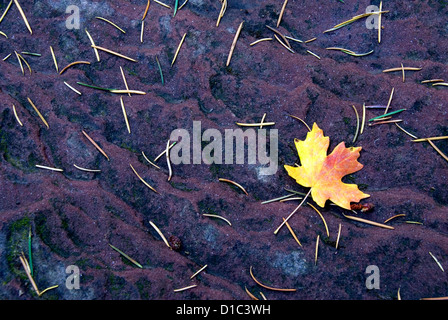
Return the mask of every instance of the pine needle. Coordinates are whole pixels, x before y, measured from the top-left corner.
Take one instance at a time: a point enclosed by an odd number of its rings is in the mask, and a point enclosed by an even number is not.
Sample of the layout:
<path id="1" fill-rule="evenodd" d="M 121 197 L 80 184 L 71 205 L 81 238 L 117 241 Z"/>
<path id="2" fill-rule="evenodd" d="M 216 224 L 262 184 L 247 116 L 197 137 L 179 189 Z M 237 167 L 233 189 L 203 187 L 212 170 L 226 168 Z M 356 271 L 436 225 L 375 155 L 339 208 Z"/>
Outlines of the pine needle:
<path id="1" fill-rule="evenodd" d="M 132 258 L 119 249 L 114 246 L 110 244 L 109 245 L 109 246 L 120 254 L 134 264 L 138 267 L 141 268 L 143 268 L 142 265 Z"/>
<path id="2" fill-rule="evenodd" d="M 168 176 L 168 181 L 170 181 L 172 177 L 172 171 L 171 164 L 169 156 L 170 145 L 169 144 L 170 141 L 168 140 L 166 145 L 166 149 L 165 152 L 167 164 L 169 173 Z"/>
<path id="3" fill-rule="evenodd" d="M 156 231 L 162 239 L 165 244 L 171 249 L 171 247 L 168 242 L 167 240 L 159 228 L 151 221 L 149 221 L 150 224 Z"/>
<path id="4" fill-rule="evenodd" d="M 128 119 L 126 112 L 126 110 L 124 104 L 123 99 L 120 95 L 120 101 L 122 109 L 123 114 L 125 121 L 127 129 L 129 134 L 131 133 L 130 127 Z"/>
<path id="5" fill-rule="evenodd" d="M 443 157 L 446 161 L 448 161 L 448 157 L 434 144 L 431 140 L 427 140 L 430 145 Z"/>
<path id="6" fill-rule="evenodd" d="M 312 204 L 308 202 L 307 204 L 313 208 L 319 215 L 323 222 L 326 230 L 327 236 L 328 238 L 329 236 L 329 232 L 327 224 L 323 216 Z"/>
<path id="7" fill-rule="evenodd" d="M 6 8 L 4 12 L 0 18 L 0 24 L 4 18 L 9 10 L 13 2 L 13 0 L 11 0 Z"/>
<path id="8" fill-rule="evenodd" d="M 315 265 L 317 265 L 318 251 L 319 244 L 320 240 L 320 235 L 317 235 L 315 250 Z"/>
<path id="9" fill-rule="evenodd" d="M 74 62 L 73 62 L 69 64 L 61 70 L 59 74 L 61 75 L 69 68 L 75 65 L 81 64 L 85 64 L 90 65 L 90 62 L 86 61 L 76 61 Z"/>
<path id="10" fill-rule="evenodd" d="M 193 288 L 197 286 L 198 285 L 195 284 L 191 285 L 184 287 L 172 290 L 175 292 L 179 292 L 187 290 Z"/>
<path id="11" fill-rule="evenodd" d="M 262 38 L 260 39 L 259 39 L 251 43 L 250 42 L 250 46 L 252 46 L 261 42 L 266 41 L 270 41 L 274 39 L 272 38 Z"/>
<path id="12" fill-rule="evenodd" d="M 187 34 L 188 33 L 184 33 L 184 34 L 178 46 L 173 59 L 171 65 L 172 67 L 175 62 L 181 47 Z"/>
<path id="13" fill-rule="evenodd" d="M 22 8 L 17 0 L 14 0 L 14 2 L 16 5 L 24 21 L 26 26 L 30 33 L 31 34 L 32 34 L 32 30 L 27 19 L 25 15 L 25 13 L 24 13 Z"/>
<path id="14" fill-rule="evenodd" d="M 206 268 L 207 268 L 207 265 L 205 265 L 202 267 L 191 276 L 190 279 L 192 279 Z"/>
<path id="15" fill-rule="evenodd" d="M 88 32 L 86 28 L 85 31 L 90 41 L 92 46 L 95 46 L 95 43 L 89 32 Z M 98 50 L 95 48 L 94 47 L 94 52 L 98 62 L 100 62 L 100 59 Z"/>
<path id="16" fill-rule="evenodd" d="M 281 11 L 278 18 L 277 24 L 277 28 L 278 28 L 281 22 L 284 12 L 285 8 L 287 4 L 288 0 L 285 0 L 281 9 Z"/>
<path id="17" fill-rule="evenodd" d="M 221 4 L 221 9 L 216 23 L 216 27 L 218 27 L 221 20 L 224 15 L 227 8 L 227 0 L 220 0 L 222 5 Z"/>
<path id="18" fill-rule="evenodd" d="M 291 227 L 287 221 L 283 218 L 288 229 L 297 243 L 301 246 L 302 246 L 299 240 Z"/>
<path id="19" fill-rule="evenodd" d="M 230 50 L 226 64 L 226 66 L 229 66 L 234 50 L 239 36 L 243 26 L 244 21 L 242 22 L 241 22 L 238 28 L 231 46 Z"/>
<path id="20" fill-rule="evenodd" d="M 357 121 L 357 125 L 353 141 L 354 144 L 356 140 L 357 140 L 360 128 L 360 118 L 357 110 L 355 106 L 353 104 L 352 107 L 354 109 Z"/>
<path id="21" fill-rule="evenodd" d="M 70 85 L 66 82 L 64 80 L 64 84 L 73 91 L 79 95 L 82 95 L 82 93 Z"/>
<path id="22" fill-rule="evenodd" d="M 365 223 L 376 226 L 384 228 L 393 230 L 394 228 L 390 226 L 380 223 L 368 220 L 354 216 L 350 216 L 343 214 L 344 216 L 345 217 L 352 220 Z"/>
<path id="23" fill-rule="evenodd" d="M 146 161 L 158 169 L 159 169 L 161 168 L 148 159 L 144 152 L 142 150 L 142 154 Z"/>
<path id="24" fill-rule="evenodd" d="M 218 218 L 224 221 L 230 225 L 231 227 L 231 225 L 230 221 L 223 217 L 219 215 L 213 214 L 205 214 L 204 212 L 203 216 Z"/>
<path id="25" fill-rule="evenodd" d="M 31 100 L 30 98 L 27 98 L 29 102 L 42 121 L 47 127 L 49 130 L 49 126 L 46 120 L 45 119 L 34 104 Z"/>
<path id="26" fill-rule="evenodd" d="M 435 261 L 442 271 L 443 272 L 444 272 L 444 268 L 443 267 L 435 256 L 430 252 L 429 253 L 431 256 Z"/>
<path id="27" fill-rule="evenodd" d="M 150 0 L 148 0 L 147 3 L 143 16 L 141 20 L 143 21 L 145 18 L 148 12 L 150 5 Z"/>
<path id="28" fill-rule="evenodd" d="M 24 126 L 23 125 L 21 121 L 18 116 L 17 112 L 16 111 L 15 105 L 13 103 L 13 112 L 16 119 L 20 126 Z"/>
<path id="29" fill-rule="evenodd" d="M 236 186 L 242 190 L 247 196 L 248 194 L 244 187 L 243 187 L 238 183 L 234 181 L 228 179 L 222 178 L 217 179 L 222 182 L 225 182 L 230 183 Z"/>
<path id="30" fill-rule="evenodd" d="M 55 56 L 54 51 L 51 45 L 50 48 L 50 49 L 54 64 L 57 72 L 59 72 L 58 64 Z"/>
<path id="31" fill-rule="evenodd" d="M 81 167 L 80 167 L 75 164 L 73 164 L 74 167 L 82 171 L 91 172 L 96 172 L 94 173 L 101 172 L 101 170 L 95 169 L 88 169 Z"/>
<path id="32" fill-rule="evenodd" d="M 339 242 L 341 233 L 341 225 L 339 222 L 339 226 L 337 238 L 335 246 L 336 249 L 338 249 Z"/>
<path id="33" fill-rule="evenodd" d="M 310 189 L 299 205 L 291 212 L 287 218 L 283 220 L 282 224 L 274 231 L 274 234 L 277 234 L 280 229 L 292 216 L 302 205 L 303 204 L 310 194 L 312 189 L 310 187 Z"/>
<path id="34" fill-rule="evenodd" d="M 116 52 L 112 50 L 99 46 L 93 45 L 90 46 L 93 48 L 95 48 L 103 51 L 108 53 L 125 59 L 133 62 L 137 62 L 138 61 L 134 59 L 124 55 Z"/>
<path id="35" fill-rule="evenodd" d="M 144 180 L 137 172 L 131 164 L 130 165 L 130 166 L 134 173 L 148 188 L 157 193 L 158 193 L 156 189 L 155 189 Z"/>
<path id="36" fill-rule="evenodd" d="M 119 30 L 123 33 L 125 34 L 126 32 L 121 28 L 117 25 L 109 20 L 102 17 L 95 17 L 98 19 L 106 22 L 110 24 Z"/>
<path id="37" fill-rule="evenodd" d="M 264 284 L 257 280 L 253 274 L 252 270 L 252 266 L 250 266 L 250 274 L 253 280 L 259 285 L 267 289 L 276 291 L 291 292 L 296 291 L 296 289 L 285 288 L 281 288 L 271 287 Z"/>
<path id="38" fill-rule="evenodd" d="M 110 160 L 108 156 L 99 146 L 83 129 L 82 132 L 87 139 L 97 148 L 99 152 L 103 154 L 107 159 L 108 161 Z"/>
<path id="39" fill-rule="evenodd" d="M 36 165 L 38 164 L 34 165 L 39 168 L 48 170 L 52 171 L 63 172 L 64 170 L 62 169 L 51 167 L 40 165 Z"/>

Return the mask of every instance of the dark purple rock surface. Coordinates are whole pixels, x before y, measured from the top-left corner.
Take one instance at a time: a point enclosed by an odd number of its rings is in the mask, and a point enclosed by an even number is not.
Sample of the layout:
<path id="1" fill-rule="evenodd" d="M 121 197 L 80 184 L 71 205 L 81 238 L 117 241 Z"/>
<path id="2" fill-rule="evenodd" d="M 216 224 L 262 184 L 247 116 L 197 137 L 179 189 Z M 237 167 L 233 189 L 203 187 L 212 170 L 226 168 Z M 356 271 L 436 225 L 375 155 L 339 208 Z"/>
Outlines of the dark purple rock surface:
<path id="1" fill-rule="evenodd" d="M 380 44 L 377 30 L 367 28 L 365 18 L 332 32 L 322 33 L 335 25 L 364 12 L 369 5 L 379 5 L 379 1 L 344 0 L 288 1 L 278 31 L 302 40 L 317 39 L 305 44 L 291 41 L 292 54 L 274 39 L 251 46 L 252 41 L 275 35 L 266 25 L 275 28 L 283 1 L 230 1 L 218 28 L 216 22 L 221 6 L 220 1 L 190 0 L 173 17 L 173 10 L 151 1 L 141 43 L 141 20 L 147 1 L 20 1 L 34 33 L 29 33 L 15 4 L 0 23 L 0 48 L 1 58 L 12 55 L 0 63 L 0 299 L 19 299 L 156 299 L 161 300 L 250 299 L 245 288 L 261 299 L 260 291 L 270 300 L 344 299 L 348 300 L 397 299 L 398 289 L 403 300 L 448 296 L 448 279 L 431 255 L 448 269 L 448 163 L 428 142 L 416 142 L 393 123 L 366 127 L 353 145 L 357 121 L 352 105 L 362 114 L 362 105 L 386 105 L 394 87 L 390 110 L 407 109 L 392 118 L 403 120 L 398 125 L 419 138 L 448 135 L 447 101 L 448 87 L 420 83 L 425 79 L 448 79 L 448 1 L 384 1 Z M 386 223 L 395 228 L 391 230 L 350 220 L 342 214 L 356 214 L 329 204 L 320 209 L 330 230 L 328 237 L 321 217 L 306 204 L 288 221 L 303 246 L 297 244 L 285 226 L 275 235 L 274 231 L 297 205 L 299 201 L 261 203 L 286 194 L 285 188 L 304 193 L 308 191 L 288 176 L 282 165 L 299 163 L 293 139 L 306 139 L 307 128 L 290 114 L 300 118 L 311 126 L 315 121 L 330 139 L 330 152 L 339 142 L 362 147 L 360 161 L 365 168 L 344 178 L 345 182 L 358 184 L 376 208 L 356 216 L 381 223 L 396 214 L 405 214 Z M 200 121 L 203 129 L 237 129 L 235 122 L 259 123 L 264 113 L 278 131 L 278 170 L 275 175 L 259 176 L 259 164 L 172 164 L 172 179 L 168 181 L 169 169 L 164 155 L 156 162 L 160 170 L 145 161 L 142 151 L 152 160 L 163 151 L 173 129 L 192 130 L 193 121 Z M 127 131 L 118 94 L 77 85 L 77 81 L 105 88 L 125 89 L 120 69 L 122 67 L 130 89 L 145 91 L 146 95 L 122 95 L 131 129 Z M 28 235 L 31 228 L 33 275 L 39 290 L 58 284 L 38 298 L 18 258 L 22 252 L 28 258 Z M 85 28 L 97 44 L 138 60 L 133 62 L 100 51 L 101 62 L 97 62 Z M 67 266 L 76 265 L 81 274 L 79 290 L 66 288 Z M 367 266 L 376 264 L 380 272 L 380 289 L 366 288 Z M 68 29 L 66 8 L 71 5 L 79 7 L 80 29 Z M 167 238 L 176 237 L 182 242 L 179 250 L 170 250 L 150 224 L 151 220 Z M 91 65 L 77 64 L 60 74 L 55 69 L 49 46 L 53 47 L 60 70 L 73 61 L 89 61 Z M 38 53 L 42 56 L 22 54 L 32 69 L 31 75 L 25 63 L 23 75 L 14 51 Z M 256 279 L 272 287 L 298 289 L 294 292 L 271 291 L 260 286 L 250 276 L 250 266 Z M 236 31 L 244 23 L 229 66 L 225 66 Z M 381 72 L 401 65 L 423 69 L 405 72 L 404 83 L 401 72 Z M 82 134 L 84 130 L 109 155 L 109 162 Z M 341 47 L 369 55 L 356 57 L 327 47 Z M 108 245 L 116 246 L 143 266 L 137 267 Z M 240 182 L 249 195 L 228 183 L 219 182 L 218 177 Z M 30 98 L 50 125 L 47 129 L 26 98 Z M 158 192 L 153 192 L 137 178 L 129 164 Z M 381 114 L 384 109 L 367 109 L 366 120 Z M 446 155 L 448 151 L 446 139 L 433 142 Z M 174 64 L 170 66 L 183 34 L 187 34 Z M 97 16 L 111 20 L 125 30 L 124 34 Z M 40 169 L 36 165 L 62 168 L 63 173 Z M 204 213 L 220 215 L 232 223 L 205 216 Z M 317 235 L 320 239 L 317 263 L 314 256 Z M 94 173 L 79 170 L 73 165 L 102 171 Z M 13 113 L 13 103 L 23 124 L 19 125 Z M 207 268 L 191 280 L 190 276 L 206 264 Z M 173 290 L 194 284 L 198 286 L 179 292 Z M 79 95 L 64 84 L 64 80 L 83 94 Z M 342 224 L 338 250 L 334 245 Z M 163 85 L 156 59 L 160 62 L 164 80 Z M 2 13 L 10 1 L 2 1 L 0 9 Z"/>

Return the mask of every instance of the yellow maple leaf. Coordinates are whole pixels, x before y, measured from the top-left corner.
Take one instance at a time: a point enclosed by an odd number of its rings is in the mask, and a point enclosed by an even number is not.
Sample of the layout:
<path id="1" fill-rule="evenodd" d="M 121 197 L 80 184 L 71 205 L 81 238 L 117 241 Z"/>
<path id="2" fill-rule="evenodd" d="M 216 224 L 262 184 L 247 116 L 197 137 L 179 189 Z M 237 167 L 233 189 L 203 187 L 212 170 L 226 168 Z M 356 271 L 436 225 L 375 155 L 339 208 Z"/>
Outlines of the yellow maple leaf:
<path id="1" fill-rule="evenodd" d="M 326 200 L 330 200 L 335 204 L 345 209 L 350 210 L 350 202 L 358 202 L 362 199 L 369 197 L 369 195 L 361 192 L 356 184 L 347 184 L 340 181 L 344 176 L 358 171 L 363 168 L 363 165 L 357 161 L 361 147 L 356 147 L 346 148 L 344 141 L 336 146 L 331 154 L 327 156 L 327 152 L 329 145 L 329 138 L 324 136 L 322 131 L 315 122 L 312 129 L 308 134 L 304 141 L 295 138 L 295 145 L 297 149 L 301 164 L 301 166 L 284 166 L 289 175 L 297 181 L 300 185 L 311 188 L 311 195 L 313 199 L 320 207 L 324 207 Z"/>

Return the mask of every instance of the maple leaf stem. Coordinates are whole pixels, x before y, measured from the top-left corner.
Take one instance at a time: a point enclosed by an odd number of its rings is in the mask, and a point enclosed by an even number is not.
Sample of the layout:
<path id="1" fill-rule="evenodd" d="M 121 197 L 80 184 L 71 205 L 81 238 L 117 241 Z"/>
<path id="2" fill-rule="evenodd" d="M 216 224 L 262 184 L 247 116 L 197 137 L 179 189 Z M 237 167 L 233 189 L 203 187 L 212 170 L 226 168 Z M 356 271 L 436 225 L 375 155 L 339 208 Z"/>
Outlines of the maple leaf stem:
<path id="1" fill-rule="evenodd" d="M 302 200 L 300 204 L 292 211 L 286 219 L 283 219 L 283 221 L 280 225 L 274 232 L 274 234 L 277 234 L 280 229 L 292 216 L 302 205 L 308 197 L 310 195 L 312 188 L 310 188 L 310 189 L 306 195 Z"/>

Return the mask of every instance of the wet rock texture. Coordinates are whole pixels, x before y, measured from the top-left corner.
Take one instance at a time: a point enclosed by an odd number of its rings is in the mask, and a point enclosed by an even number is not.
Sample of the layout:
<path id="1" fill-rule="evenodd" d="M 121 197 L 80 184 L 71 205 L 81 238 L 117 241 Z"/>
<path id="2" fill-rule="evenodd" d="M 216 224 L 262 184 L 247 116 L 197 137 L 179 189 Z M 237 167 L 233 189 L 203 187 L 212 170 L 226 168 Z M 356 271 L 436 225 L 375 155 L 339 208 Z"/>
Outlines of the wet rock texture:
<path id="1" fill-rule="evenodd" d="M 269 299 L 397 299 L 398 289 L 403 300 L 448 296 L 448 280 L 429 252 L 448 269 L 448 202 L 447 183 L 448 163 L 427 143 L 417 143 L 394 124 L 368 126 L 353 144 L 357 121 L 352 105 L 362 114 L 362 105 L 386 105 L 394 87 L 390 110 L 407 109 L 393 119 L 402 119 L 401 127 L 419 138 L 448 135 L 447 108 L 448 88 L 420 83 L 423 79 L 448 78 L 447 1 L 386 1 L 384 7 L 382 41 L 378 43 L 377 30 L 366 28 L 366 18 L 328 34 L 322 32 L 380 3 L 376 1 L 288 1 L 279 31 L 303 40 L 318 38 L 306 44 L 290 41 L 295 53 L 289 52 L 274 39 L 249 46 L 254 40 L 275 35 L 265 25 L 275 27 L 283 1 L 230 1 L 218 28 L 216 22 L 221 6 L 220 1 L 190 0 L 173 18 L 173 11 L 151 1 L 141 44 L 140 40 L 141 20 L 147 1 L 48 1 L 20 2 L 34 32 L 31 36 L 14 4 L 0 25 L 7 38 L 0 36 L 1 58 L 12 55 L 0 64 L 0 180 L 0 298 L 12 299 L 250 299 L 245 288 L 260 298 L 260 290 Z M 350 220 L 342 214 L 353 214 L 328 204 L 319 210 L 328 224 L 329 238 L 319 215 L 306 204 L 288 221 L 303 246 L 297 244 L 285 226 L 274 236 L 274 231 L 299 201 L 260 203 L 286 194 L 285 188 L 307 193 L 288 176 L 282 165 L 299 162 L 293 140 L 306 138 L 307 128 L 290 114 L 310 124 L 316 122 L 331 139 L 330 152 L 339 142 L 363 147 L 359 160 L 365 168 L 345 178 L 369 194 L 375 210 L 356 215 L 380 223 L 397 214 L 406 215 L 387 222 L 394 231 Z M 163 151 L 173 129 L 192 130 L 193 121 L 200 121 L 203 129 L 237 129 L 235 122 L 259 122 L 264 113 L 279 134 L 279 168 L 275 175 L 259 176 L 259 164 L 172 164 L 173 178 L 168 182 L 168 167 L 164 155 L 158 160 L 159 170 L 143 159 L 142 152 L 152 160 Z M 146 91 L 147 95 L 122 95 L 132 132 L 127 131 L 118 95 L 77 85 L 82 82 L 102 87 L 124 89 L 120 65 L 131 89 Z M 37 297 L 18 259 L 22 251 L 28 258 L 28 235 L 30 228 L 34 277 L 40 290 L 56 284 L 60 286 Z M 84 29 L 88 30 L 96 44 L 136 59 L 136 63 L 102 52 L 98 63 Z M 80 29 L 66 29 L 66 7 L 75 4 L 80 10 Z M 367 289 L 365 269 L 376 264 L 380 272 L 380 289 Z M 66 288 L 67 266 L 76 265 L 81 272 L 80 289 Z M 41 53 L 40 57 L 23 54 L 33 71 L 23 74 L 13 51 Z M 75 65 L 59 76 L 54 66 L 49 46 L 53 47 L 60 70 L 73 61 L 86 60 L 92 65 Z M 169 250 L 149 221 L 153 221 L 167 238 L 181 242 L 177 250 Z M 245 21 L 229 66 L 225 64 L 236 31 L 241 21 Z M 294 292 L 277 292 L 260 287 L 250 276 L 250 266 L 256 279 L 272 287 L 298 289 Z M 399 66 L 420 67 L 422 71 L 406 71 L 404 83 L 401 71 L 383 74 L 382 70 Z M 354 57 L 326 47 L 342 47 L 361 53 L 375 50 L 365 57 Z M 109 155 L 110 162 L 83 136 L 83 130 Z M 228 183 L 219 182 L 217 178 L 226 178 L 243 184 L 249 195 Z M 47 129 L 29 103 L 29 96 L 50 125 Z M 142 265 L 140 269 L 108 245 L 117 247 Z M 129 164 L 159 192 L 153 192 L 136 177 Z M 125 34 L 96 17 L 105 17 L 126 30 Z M 183 34 L 187 34 L 173 67 L 172 60 Z M 443 153 L 448 154 L 447 141 L 433 141 Z M 62 173 L 36 168 L 36 164 L 64 169 Z M 231 222 L 204 216 L 204 212 L 223 216 Z M 77 170 L 73 165 L 102 171 L 94 173 Z M 368 109 L 367 120 L 384 111 Z M 315 260 L 316 236 L 320 236 L 317 264 Z M 18 124 L 13 112 L 13 103 L 24 126 Z M 81 96 L 66 87 L 64 81 L 81 91 Z M 206 264 L 207 268 L 193 279 L 189 277 Z M 156 58 L 160 61 L 164 79 L 162 84 Z M 173 291 L 193 284 L 198 286 L 181 292 Z M 339 249 L 334 247 L 340 224 Z M 2 1 L 2 13 L 9 1 Z M 320 60 L 305 50 L 320 55 Z"/>

